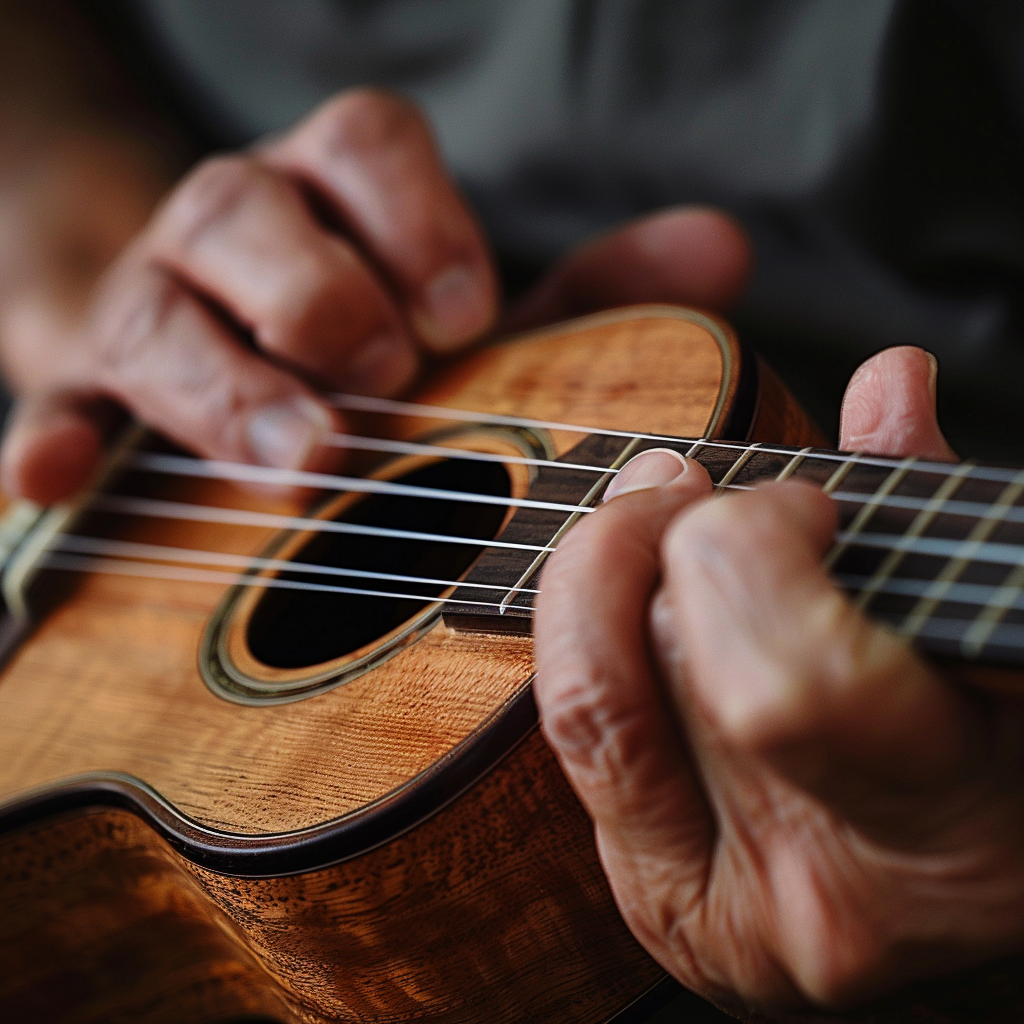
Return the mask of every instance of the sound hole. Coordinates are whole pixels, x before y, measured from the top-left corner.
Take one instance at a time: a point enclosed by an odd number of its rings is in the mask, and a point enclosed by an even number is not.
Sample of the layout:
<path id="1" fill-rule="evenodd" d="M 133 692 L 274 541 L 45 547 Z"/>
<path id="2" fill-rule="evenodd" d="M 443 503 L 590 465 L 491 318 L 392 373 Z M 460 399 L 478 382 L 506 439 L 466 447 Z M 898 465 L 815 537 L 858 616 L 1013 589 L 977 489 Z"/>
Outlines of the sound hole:
<path id="1" fill-rule="evenodd" d="M 384 636 L 417 614 L 446 589 L 442 586 L 293 572 L 282 573 L 280 578 L 409 595 L 422 595 L 422 599 L 383 597 L 269 588 L 254 608 L 245 636 L 252 656 L 272 668 L 291 669 L 312 666 L 349 654 Z M 291 557 L 295 560 L 318 565 L 456 581 L 483 549 L 478 545 L 324 533 L 317 536 Z M 486 540 L 494 538 L 503 521 L 507 506 L 434 499 L 371 495 L 350 505 L 337 521 L 411 531 Z M 447 490 L 473 492 L 507 498 L 511 492 L 511 480 L 503 465 L 452 459 L 422 467 L 398 479 L 402 483 Z"/>

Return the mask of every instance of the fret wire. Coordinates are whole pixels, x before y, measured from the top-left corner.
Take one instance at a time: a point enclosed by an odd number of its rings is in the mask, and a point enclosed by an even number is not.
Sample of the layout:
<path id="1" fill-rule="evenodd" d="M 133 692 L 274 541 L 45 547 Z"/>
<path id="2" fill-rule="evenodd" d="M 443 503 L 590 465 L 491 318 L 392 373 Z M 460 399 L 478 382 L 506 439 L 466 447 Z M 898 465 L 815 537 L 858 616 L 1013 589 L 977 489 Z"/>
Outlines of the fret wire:
<path id="1" fill-rule="evenodd" d="M 917 461 L 914 457 L 906 458 L 890 472 L 886 479 L 856 514 L 846 532 L 852 536 L 858 535 L 887 495 L 897 487 Z M 847 545 L 842 542 L 833 546 L 824 561 L 825 568 L 831 569 L 846 550 Z"/>
<path id="2" fill-rule="evenodd" d="M 825 494 L 832 495 L 834 491 L 857 464 L 860 453 L 853 453 L 833 472 L 822 488 Z"/>
<path id="3" fill-rule="evenodd" d="M 720 480 L 718 486 L 721 488 L 727 488 L 745 465 L 759 449 L 760 442 L 757 442 L 752 445 L 737 458 L 729 469 Z"/>
<path id="4" fill-rule="evenodd" d="M 971 561 L 971 552 L 975 546 L 986 541 L 1000 524 L 1005 521 L 1005 512 L 1014 505 L 1024 490 L 1024 470 L 1015 482 L 1006 485 L 997 499 L 982 518 L 972 528 L 964 542 L 966 546 L 961 554 L 949 560 L 935 579 L 928 593 L 922 596 L 908 615 L 901 628 L 901 632 L 910 637 L 914 637 L 945 598 L 951 584 L 959 579 Z M 996 606 L 991 605 L 978 619 L 989 619 L 985 612 L 992 611 L 991 619 L 993 626 L 998 619 Z M 976 632 L 979 638 L 984 636 L 985 630 L 983 626 Z"/>
<path id="5" fill-rule="evenodd" d="M 1011 570 L 993 598 L 972 623 L 961 641 L 962 652 L 968 657 L 977 657 L 990 641 L 993 634 L 1002 624 L 1002 619 L 1010 608 L 1015 606 L 1024 586 L 1024 564 L 1019 564 Z"/>
<path id="6" fill-rule="evenodd" d="M 69 553 L 180 562 L 201 565 L 231 566 L 243 569 L 254 569 L 293 572 L 441 586 L 506 591 L 508 586 L 397 574 L 230 553 L 169 546 L 140 542 L 132 542 L 70 534 L 56 534 L 47 550 Z"/>
<path id="7" fill-rule="evenodd" d="M 554 549 L 571 526 L 579 520 L 579 515 L 575 513 L 570 515 L 549 540 L 545 549 L 536 556 L 529 567 L 503 598 L 499 608 L 499 614 L 504 615 L 517 594 L 523 592 L 526 584 L 539 570 L 550 553 Z M 623 449 L 613 461 L 610 468 L 617 470 L 627 463 L 640 443 L 640 438 L 634 438 L 625 445 Z M 583 502 L 586 503 L 594 501 L 611 480 L 613 474 L 609 473 L 598 479 L 584 497 Z"/>
<path id="8" fill-rule="evenodd" d="M 915 539 L 922 536 L 940 512 L 945 503 L 962 483 L 970 467 L 971 462 L 964 462 L 956 468 L 962 472 L 956 472 L 945 478 L 925 507 L 916 515 L 909 528 L 903 533 L 901 543 L 887 554 L 867 585 L 857 596 L 854 603 L 861 609 L 865 609 L 873 597 L 878 585 L 889 577 L 906 555 L 906 547 Z"/>
<path id="9" fill-rule="evenodd" d="M 811 447 L 805 447 L 795 454 L 792 458 L 776 477 L 776 482 L 780 482 L 790 478 L 800 465 L 814 449 Z"/>

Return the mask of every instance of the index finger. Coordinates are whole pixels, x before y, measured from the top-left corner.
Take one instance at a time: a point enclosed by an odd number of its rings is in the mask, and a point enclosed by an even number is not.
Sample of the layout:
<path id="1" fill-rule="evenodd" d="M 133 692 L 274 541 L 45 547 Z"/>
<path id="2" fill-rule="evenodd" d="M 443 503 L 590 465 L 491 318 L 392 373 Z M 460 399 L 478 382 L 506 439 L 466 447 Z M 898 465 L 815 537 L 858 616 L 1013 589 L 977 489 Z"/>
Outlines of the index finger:
<path id="1" fill-rule="evenodd" d="M 659 575 L 659 546 L 664 529 L 681 508 L 712 491 L 706 471 L 697 463 L 686 459 L 686 470 L 668 485 L 653 487 L 633 473 L 633 484 L 648 484 L 642 489 L 623 493 L 576 526 L 560 545 L 545 569 L 535 617 L 537 668 L 536 690 L 544 733 L 602 836 L 636 847 L 663 845 L 703 848 L 708 839 L 708 821 L 702 794 L 690 771 L 685 750 L 669 714 L 652 667 L 647 640 L 648 606 Z"/>

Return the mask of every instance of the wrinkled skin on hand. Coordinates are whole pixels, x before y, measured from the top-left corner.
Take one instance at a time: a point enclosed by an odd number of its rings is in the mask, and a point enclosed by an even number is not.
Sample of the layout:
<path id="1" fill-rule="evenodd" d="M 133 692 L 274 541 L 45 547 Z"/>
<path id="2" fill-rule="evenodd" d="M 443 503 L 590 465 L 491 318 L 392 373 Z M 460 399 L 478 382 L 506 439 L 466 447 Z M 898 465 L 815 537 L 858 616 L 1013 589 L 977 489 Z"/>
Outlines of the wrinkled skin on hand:
<path id="1" fill-rule="evenodd" d="M 0 287 L 0 364 L 19 399 L 0 454 L 3 489 L 47 504 L 82 487 L 100 458 L 104 436 L 122 409 L 202 456 L 288 468 L 331 469 L 339 463 L 339 451 L 325 442 L 345 422 L 322 394 L 329 389 L 390 396 L 408 390 L 425 360 L 451 356 L 491 331 L 502 312 L 494 264 L 481 228 L 445 168 L 421 112 L 403 99 L 375 90 L 353 90 L 329 101 L 285 134 L 241 152 L 207 158 L 182 179 L 91 288 L 82 288 L 80 251 L 91 236 L 75 237 L 67 254 L 55 243 L 15 291 Z M 718 307 L 736 297 L 745 280 L 750 260 L 746 236 L 726 215 L 703 209 L 679 209 L 648 216 L 588 243 L 564 260 L 502 324 L 506 330 L 535 326 L 593 309 L 639 301 L 671 301 Z M 96 172 L 60 185 L 64 211 L 86 209 L 97 200 Z M 74 282 L 49 282 L 53 267 L 78 267 Z M 106 261 L 111 240 L 98 240 L 87 266 Z M 119 183 L 101 194 L 106 211 L 129 187 Z M 137 223 L 139 201 L 124 204 L 124 223 Z M 133 180 L 117 154 L 105 156 L 127 182 Z M 24 201 L 30 216 L 47 204 L 37 195 Z M 78 310 L 66 295 L 86 294 Z"/>
<path id="2" fill-rule="evenodd" d="M 545 568 L 536 615 L 537 693 L 544 733 L 594 822 L 599 853 L 623 917 L 646 949 L 686 986 L 727 1006 L 845 1005 L 919 977 L 983 960 L 1024 946 L 1024 718 L 1020 701 L 968 692 L 951 683 L 885 630 L 868 622 L 831 582 L 821 564 L 837 523 L 833 502 L 806 482 L 786 481 L 713 498 L 704 468 L 663 451 L 639 456 L 620 473 L 605 505 L 574 528 Z M 897 456 L 952 457 L 934 418 L 934 360 L 916 348 L 883 351 L 857 371 L 844 402 L 842 445 Z"/>

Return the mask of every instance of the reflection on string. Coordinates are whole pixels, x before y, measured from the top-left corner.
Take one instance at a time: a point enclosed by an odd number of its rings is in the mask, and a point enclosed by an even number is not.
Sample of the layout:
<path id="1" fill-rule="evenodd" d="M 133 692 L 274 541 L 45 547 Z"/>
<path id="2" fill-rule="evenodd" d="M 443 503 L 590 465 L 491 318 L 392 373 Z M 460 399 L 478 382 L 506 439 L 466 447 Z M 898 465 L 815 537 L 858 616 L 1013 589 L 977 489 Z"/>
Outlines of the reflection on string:
<path id="1" fill-rule="evenodd" d="M 83 554 L 190 563 L 198 565 L 232 566 L 244 569 L 326 575 L 447 587 L 464 587 L 475 589 L 506 591 L 507 587 L 495 584 L 473 583 L 428 577 L 397 574 L 296 561 L 126 541 L 69 534 L 57 534 L 51 543 L 49 550 Z M 532 594 L 539 591 L 526 589 Z"/>
<path id="2" fill-rule="evenodd" d="M 335 393 L 326 396 L 338 409 L 478 423 L 482 424 L 565 431 L 575 433 L 677 443 L 688 440 L 670 435 L 620 430 L 507 415 L 487 413 L 380 398 Z M 896 469 L 904 460 L 854 453 L 832 452 L 815 449 L 808 458 Z M 999 482 L 1011 482 L 1020 471 L 984 466 L 973 466 L 968 477 Z M 754 444 L 703 438 L 698 441 L 699 446 L 745 452 L 754 448 Z M 921 460 L 915 460 L 914 471 L 949 475 L 956 464 Z M 757 443 L 757 451 L 793 455 L 795 450 L 788 446 Z"/>
<path id="3" fill-rule="evenodd" d="M 71 571 L 93 572 L 177 581 L 283 589 L 500 608 L 500 603 L 326 584 L 139 561 L 100 555 L 85 555 L 63 550 L 51 550 L 40 563 L 43 568 Z M 245 563 L 252 569 L 285 567 L 293 571 L 310 572 L 322 567 L 219 553 L 141 544 L 99 544 L 100 539 L 63 535 L 60 542 L 62 549 L 83 550 L 137 551 L 139 557 L 191 560 L 222 564 Z M 977 584 L 954 583 L 947 592 L 945 602 L 972 607 L 986 606 L 1001 587 Z M 929 636 L 956 640 L 972 623 L 974 619 L 937 616 L 932 618 Z M 922 596 L 934 581 L 922 579 L 890 579 L 879 588 L 879 592 L 898 596 Z M 491 585 L 474 585 L 422 577 L 403 577 L 338 570 L 340 574 L 454 587 L 472 586 L 501 591 L 509 588 Z M 869 578 L 865 576 L 838 574 L 835 581 L 845 589 L 855 594 Z M 1024 625 L 1002 624 L 999 629 L 1024 641 Z M 897 625 L 903 616 L 882 611 L 877 617 Z M 1007 607 L 1024 611 L 1024 595 L 1019 595 Z M 524 592 L 535 595 L 541 591 L 531 589 Z M 532 607 L 524 606 L 521 610 L 532 611 Z"/>
<path id="4" fill-rule="evenodd" d="M 499 548 L 537 552 L 554 551 L 551 547 L 540 545 L 423 532 L 288 515 L 120 495 L 98 494 L 90 505 L 92 509 L 135 516 L 162 518 L 274 529 L 302 530 L 308 532 L 322 532 L 463 545 L 470 545 L 477 548 Z"/>
<path id="5" fill-rule="evenodd" d="M 429 603 L 463 604 L 499 608 L 499 603 L 359 588 L 258 576 L 179 566 L 57 552 L 50 552 L 41 559 L 40 566 L 46 569 L 108 574 L 185 582 L 209 583 L 219 585 L 271 588 L 371 597 L 380 597 Z"/>

